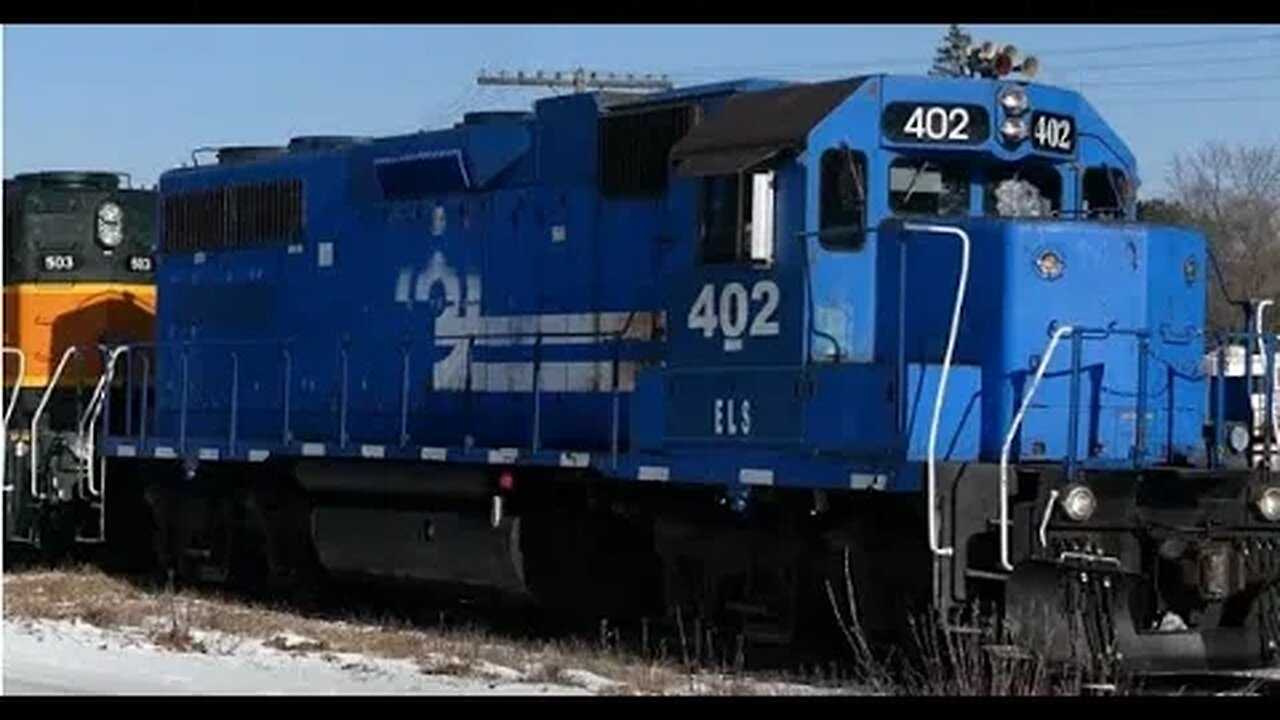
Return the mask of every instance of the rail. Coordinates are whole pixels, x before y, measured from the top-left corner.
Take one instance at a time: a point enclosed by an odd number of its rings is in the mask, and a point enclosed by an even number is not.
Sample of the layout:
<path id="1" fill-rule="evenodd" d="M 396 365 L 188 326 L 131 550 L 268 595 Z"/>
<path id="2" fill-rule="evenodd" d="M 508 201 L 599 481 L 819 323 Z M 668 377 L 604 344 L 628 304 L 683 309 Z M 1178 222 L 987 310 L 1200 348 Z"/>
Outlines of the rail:
<path id="1" fill-rule="evenodd" d="M 131 343 L 112 347 L 98 387 L 108 389 L 99 396 L 96 392 L 93 399 L 102 403 L 91 417 L 92 405 L 82 417 L 82 432 L 85 418 L 90 420 L 87 434 L 96 436 L 98 415 L 104 416 L 109 427 L 112 410 L 112 402 L 109 391 L 120 356 L 126 356 L 129 361 L 126 371 L 125 436 L 134 437 L 133 403 L 134 399 L 133 385 L 134 381 L 133 360 L 135 354 L 141 359 L 143 375 L 140 385 L 139 437 L 145 441 L 148 436 L 152 362 L 149 355 L 141 351 L 176 351 L 179 356 L 182 378 L 179 407 L 179 446 L 185 450 L 189 417 L 190 393 L 190 353 L 194 350 L 222 347 L 235 348 L 227 354 L 231 363 L 230 394 L 231 411 L 228 418 L 227 439 L 229 448 L 233 450 L 239 442 L 240 364 L 240 350 L 247 348 L 279 348 L 283 369 L 282 388 L 283 424 L 281 435 L 284 443 L 291 440 L 290 411 L 291 407 L 292 355 L 287 346 L 290 341 L 207 341 L 195 343 L 187 341 L 174 343 L 152 342 Z"/>
<path id="2" fill-rule="evenodd" d="M 15 488 L 12 483 L 5 481 L 7 477 L 7 456 L 8 428 L 13 414 L 16 409 L 26 369 L 25 354 L 20 348 L 4 346 L 0 350 L 0 358 L 11 355 L 17 357 L 18 367 L 10 397 L 4 404 L 3 417 L 3 423 L 0 430 L 0 442 L 6 449 L 3 457 L 0 457 L 0 482 L 3 492 L 10 492 Z"/>
<path id="3" fill-rule="evenodd" d="M 18 363 L 18 368 L 12 393 L 5 404 L 3 414 L 3 427 L 7 437 L 8 425 L 16 408 L 26 369 L 25 353 L 19 348 L 7 347 L 0 348 L 0 357 L 11 355 L 16 356 Z"/>
<path id="4" fill-rule="evenodd" d="M 1000 486 L 999 490 L 1000 564 L 1005 571 L 1012 571 L 1010 552 L 1009 464 L 1012 447 L 1036 392 L 1058 347 L 1063 339 L 1070 337 L 1071 351 L 1069 370 L 1069 386 L 1067 440 L 1063 460 L 1066 477 L 1070 480 L 1075 474 L 1079 442 L 1080 392 L 1084 340 L 1104 339 L 1114 336 L 1128 336 L 1136 339 L 1138 355 L 1134 437 L 1130 461 L 1137 468 L 1147 459 L 1147 417 L 1149 365 L 1151 333 L 1148 329 L 1130 329 L 1114 327 L 1087 327 L 1063 325 L 1054 329 L 1032 379 L 1006 434 L 1001 450 L 999 470 Z M 1171 334 L 1166 326 L 1161 328 L 1161 339 L 1167 344 L 1183 344 L 1195 337 L 1194 333 L 1183 336 Z M 1042 518 L 1040 533 L 1043 545 L 1052 508 L 1052 500 Z"/>
<path id="5" fill-rule="evenodd" d="M 102 498 L 102 493 L 97 486 L 94 471 L 96 454 L 95 449 L 96 427 L 97 420 L 106 404 L 118 360 L 121 354 L 131 351 L 128 346 L 120 346 L 111 350 L 107 355 L 103 372 L 99 379 L 89 402 L 78 424 L 78 441 L 85 450 L 86 474 L 87 487 L 89 495 L 96 498 Z M 132 408 L 131 401 L 126 407 Z"/>
<path id="6" fill-rule="evenodd" d="M 1225 397 L 1225 383 L 1227 375 L 1226 349 L 1236 343 L 1244 348 L 1244 376 L 1248 392 L 1252 397 L 1254 382 L 1254 360 L 1251 354 L 1251 348 L 1255 341 L 1265 358 L 1264 383 L 1264 417 L 1261 422 L 1250 398 L 1250 409 L 1254 425 L 1263 425 L 1263 456 L 1269 469 L 1274 465 L 1276 444 L 1280 442 L 1280 432 L 1274 406 L 1274 398 L 1276 390 L 1275 375 L 1275 354 L 1280 337 L 1273 333 L 1251 332 L 1218 332 L 1213 334 L 1216 344 L 1216 365 L 1213 378 L 1216 400 L 1214 410 L 1214 446 L 1217 451 L 1211 457 L 1212 466 L 1217 467 L 1222 463 L 1218 453 L 1226 444 L 1225 430 L 1226 420 Z M 1261 309 L 1271 302 L 1263 300 L 1256 318 L 1256 327 L 1260 328 L 1262 316 Z"/>
<path id="7" fill-rule="evenodd" d="M 1119 328 L 1113 325 L 1105 327 L 1075 327 L 1072 337 L 1072 353 L 1070 371 L 1071 384 L 1069 406 L 1068 442 L 1066 458 L 1066 468 L 1068 476 L 1073 475 L 1077 461 L 1080 407 L 1080 378 L 1083 360 L 1083 341 L 1091 339 L 1106 339 L 1112 336 L 1126 336 L 1135 338 L 1138 346 L 1137 387 L 1135 407 L 1135 435 L 1131 458 L 1134 467 L 1140 466 L 1146 459 L 1147 447 L 1147 408 L 1149 389 L 1148 384 L 1150 348 L 1152 331 L 1145 329 Z M 1195 335 L 1180 336 L 1169 333 L 1167 328 L 1162 327 L 1160 335 L 1165 344 L 1184 344 L 1191 341 Z"/>
<path id="8" fill-rule="evenodd" d="M 471 385 L 472 348 L 477 340 L 497 341 L 526 341 L 518 344 L 533 345 L 533 378 L 531 391 L 533 395 L 533 412 L 530 449 L 535 452 L 541 450 L 541 383 L 543 356 L 543 348 L 547 341 L 589 338 L 595 340 L 611 340 L 612 350 L 610 380 L 610 452 L 612 466 L 617 467 L 620 451 L 620 424 L 621 386 L 619 381 L 622 364 L 622 346 L 631 330 L 631 322 L 638 313 L 632 312 L 622 327 L 615 331 L 607 332 L 518 332 L 482 335 L 466 334 L 436 335 L 433 340 L 467 342 L 467 387 L 469 392 Z M 645 339 L 633 338 L 639 342 L 649 342 Z"/>
<path id="9" fill-rule="evenodd" d="M 1267 353 L 1266 335 L 1264 331 L 1264 318 L 1266 310 L 1276 302 L 1272 299 L 1265 299 L 1258 302 L 1255 311 L 1254 333 L 1257 337 L 1259 354 L 1274 359 L 1274 352 Z M 1280 442 L 1280 422 L 1276 417 L 1271 406 L 1273 395 L 1269 390 L 1267 394 L 1267 416 L 1270 420 L 1268 429 L 1272 433 L 1272 437 L 1276 442 Z M 1249 384 L 1252 385 L 1252 361 L 1246 355 L 1246 361 L 1248 365 L 1250 374 Z M 1265 456 L 1269 465 L 1274 464 L 1274 459 L 1269 451 Z M 1274 378 L 1274 369 L 1268 364 L 1268 378 Z"/>
<path id="10" fill-rule="evenodd" d="M 1003 569 L 1012 572 L 1013 568 L 1010 559 L 1009 495 L 1008 461 L 1013 441 L 1025 417 L 1026 413 L 1059 343 L 1067 335 L 1074 333 L 1074 328 L 1068 324 L 1057 328 L 1052 334 L 1032 381 L 1008 430 L 1001 450 L 1000 463 L 999 507 L 1000 519 L 1000 561 Z M 1074 453 L 1074 445 L 1068 447 L 1068 453 Z M 1075 418 L 1073 413 L 1070 420 L 1074 427 Z"/>
<path id="11" fill-rule="evenodd" d="M 1051 489 L 1049 498 L 1045 506 L 1038 532 L 1040 543 L 1042 548 L 1048 548 L 1048 527 L 1053 515 L 1053 509 L 1057 501 L 1061 494 L 1058 489 Z M 1002 558 L 1002 563 L 1007 566 L 1008 560 L 1007 555 Z M 1003 547 L 1007 548 L 1007 544 Z"/>
<path id="12" fill-rule="evenodd" d="M 70 346 L 65 349 L 55 370 L 49 381 L 38 405 L 32 416 L 29 429 L 30 437 L 30 489 L 32 498 L 41 500 L 46 499 L 48 495 L 40 492 L 38 480 L 40 446 L 38 440 L 38 425 L 48 403 L 59 382 L 69 360 L 79 352 L 76 346 Z"/>
<path id="13" fill-rule="evenodd" d="M 939 544 L 938 528 L 936 449 L 942 409 L 967 289 L 971 248 L 970 238 L 964 230 L 952 226 L 906 223 L 903 229 L 912 232 L 953 235 L 960 241 L 962 248 L 961 270 L 957 286 L 949 335 L 930 426 L 927 455 L 928 477 L 927 483 L 928 531 L 930 548 L 935 556 L 950 556 L 954 554 L 954 547 L 944 547 Z"/>
<path id="14" fill-rule="evenodd" d="M 1064 325 L 1054 330 L 1027 391 L 1005 437 L 1000 456 L 1000 564 L 1010 572 L 1009 463 L 1012 446 L 1036 391 L 1060 342 L 1069 335 L 1071 342 L 1070 379 L 1067 442 L 1063 460 L 1068 480 L 1074 477 L 1078 450 L 1080 403 L 1080 378 L 1083 360 L 1083 341 L 1090 339 L 1104 339 L 1114 335 L 1135 337 L 1138 345 L 1137 390 L 1135 397 L 1135 423 L 1132 462 L 1136 467 L 1146 459 L 1148 385 L 1151 332 L 1145 329 L 1095 328 Z M 1276 424 L 1273 401 L 1275 389 L 1275 349 L 1280 336 L 1257 332 L 1215 333 L 1218 339 L 1217 362 L 1213 380 L 1217 391 L 1214 412 L 1214 446 L 1219 449 L 1225 444 L 1225 403 L 1226 349 L 1231 342 L 1239 342 L 1247 349 L 1257 342 L 1266 356 L 1265 409 L 1268 429 L 1274 431 Z M 1039 532 L 1042 546 L 1047 543 L 1047 528 L 1053 504 L 1051 499 L 1042 517 Z M 1193 333 L 1185 337 L 1170 335 L 1164 327 L 1161 340 L 1174 345 L 1200 336 Z M 1280 431 L 1273 436 L 1264 432 L 1264 452 L 1267 459 L 1273 456 L 1273 442 L 1280 439 Z M 1253 383 L 1253 361 L 1246 355 L 1245 377 L 1251 388 Z M 1220 461 L 1216 452 L 1211 457 L 1211 466 L 1218 467 Z M 1255 424 L 1259 424 L 1254 410 Z"/>
<path id="15" fill-rule="evenodd" d="M 293 370 L 292 340 L 280 341 L 202 341 L 133 343 L 112 348 L 107 370 L 99 381 L 99 391 L 110 386 L 119 356 L 127 355 L 132 366 L 133 350 L 163 351 L 178 354 L 181 377 L 177 415 L 179 448 L 186 450 L 192 411 L 190 393 L 190 359 L 193 353 L 223 347 L 228 349 L 226 357 L 230 362 L 230 407 L 227 420 L 226 442 L 233 451 L 241 441 L 241 349 L 278 346 L 282 379 L 281 436 L 285 445 L 293 441 L 294 410 L 291 401 Z M 620 439 L 623 345 L 629 338 L 640 344 L 650 341 L 643 337 L 628 338 L 631 322 L 630 317 L 621 329 L 604 332 L 520 332 L 485 334 L 442 334 L 431 337 L 428 346 L 434 350 L 440 342 L 466 343 L 465 392 L 472 393 L 474 386 L 473 367 L 476 363 L 472 350 L 478 343 L 528 345 L 533 348 L 532 412 L 529 447 L 536 452 L 542 449 L 544 430 L 543 410 L 545 346 L 571 339 L 591 339 L 597 344 L 612 343 L 610 383 L 607 392 L 611 392 L 609 446 L 613 463 L 617 465 L 620 449 Z M 350 388 L 351 365 L 350 344 L 345 338 L 338 346 L 338 399 L 336 430 L 340 445 L 345 448 L 349 445 L 352 404 Z M 402 448 L 411 442 L 410 430 L 413 346 L 408 340 L 398 345 L 399 384 L 398 441 Z M 145 440 L 148 428 L 145 395 L 151 383 L 150 363 L 143 353 L 144 366 L 141 434 Z M 112 401 L 109 392 L 95 393 L 95 400 L 101 400 L 102 412 L 110 419 Z M 89 434 L 96 433 L 97 407 L 94 414 L 85 414 L 90 421 Z M 131 417 L 126 420 L 126 435 L 133 436 L 134 424 Z M 132 384 L 134 374 L 130 368 L 128 378 Z M 132 401 L 125 408 L 132 411 Z M 132 399 L 131 389 L 125 396 Z"/>

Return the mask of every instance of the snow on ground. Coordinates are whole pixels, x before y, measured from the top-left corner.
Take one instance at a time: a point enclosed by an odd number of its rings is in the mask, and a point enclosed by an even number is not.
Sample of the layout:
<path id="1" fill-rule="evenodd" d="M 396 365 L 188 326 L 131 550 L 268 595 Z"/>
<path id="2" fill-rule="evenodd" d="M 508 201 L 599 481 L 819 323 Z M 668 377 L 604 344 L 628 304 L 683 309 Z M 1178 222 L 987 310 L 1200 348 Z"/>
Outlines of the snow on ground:
<path id="1" fill-rule="evenodd" d="M 1280 680 L 1280 667 L 1245 671 L 1228 673 L 1237 676 L 1273 680 Z"/>
<path id="2" fill-rule="evenodd" d="M 347 653 L 298 652 L 307 648 L 306 638 L 285 635 L 265 642 L 206 632 L 192 633 L 204 651 L 183 652 L 159 647 L 141 630 L 105 630 L 81 622 L 5 619 L 3 629 L 3 693 L 8 694 L 89 694 L 93 695 L 214 694 L 351 694 L 504 695 L 591 694 L 611 684 L 598 676 L 568 679 L 573 685 L 521 681 L 523 674 L 508 668 L 480 666 L 467 677 L 425 673 L 416 662 L 366 657 Z"/>
<path id="3" fill-rule="evenodd" d="M 167 695 L 208 694 L 265 695 L 593 695 L 627 690 L 619 682 L 587 670 L 558 666 L 562 659 L 544 667 L 539 661 L 518 669 L 477 658 L 467 661 L 433 651 L 412 659 L 392 659 L 327 650 L 325 643 L 288 630 L 260 638 L 193 629 L 175 646 L 165 641 L 161 617 L 143 627 L 103 628 L 77 620 L 7 618 L 3 620 L 3 677 L 0 688 L 4 694 Z M 860 694 L 853 688 L 835 689 L 780 682 L 742 681 L 728 692 L 759 695 Z M 702 679 L 686 678 L 683 688 L 667 688 L 658 692 L 721 694 L 726 691 Z M 1280 679 L 1280 668 L 1237 674 Z"/>
<path id="4" fill-rule="evenodd" d="M 364 695 L 393 694 L 456 695 L 588 695 L 617 692 L 622 686 L 616 681 L 584 669 L 531 667 L 520 670 L 477 659 L 468 662 L 431 652 L 421 662 L 323 650 L 324 644 L 294 632 L 281 632 L 263 640 L 218 632 L 191 630 L 185 647 L 159 646 L 155 627 L 106 629 L 77 620 L 4 618 L 3 625 L 3 678 L 0 689 L 4 694 L 169 695 L 173 694 Z M 804 695 L 848 692 L 790 683 L 757 681 L 745 683 L 736 690 L 755 695 Z M 720 693 L 705 681 L 697 681 L 674 692 Z"/>

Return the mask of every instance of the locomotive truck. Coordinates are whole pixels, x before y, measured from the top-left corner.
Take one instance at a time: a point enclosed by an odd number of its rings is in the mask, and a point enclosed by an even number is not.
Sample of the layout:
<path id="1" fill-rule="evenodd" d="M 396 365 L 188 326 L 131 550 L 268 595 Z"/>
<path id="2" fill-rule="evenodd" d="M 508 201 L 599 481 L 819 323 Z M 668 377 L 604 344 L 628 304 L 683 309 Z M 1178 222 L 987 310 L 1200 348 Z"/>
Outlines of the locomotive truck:
<path id="1" fill-rule="evenodd" d="M 1275 339 L 1250 330 L 1219 338 L 1205 327 L 1211 256 L 1201 233 L 1136 222 L 1137 165 L 1126 143 L 1082 94 L 1010 75 L 1007 64 L 981 78 L 875 74 L 820 82 L 732 81 L 646 93 L 581 92 L 538 100 L 529 111 L 470 112 L 452 127 L 389 137 L 304 136 L 279 146 L 223 147 L 216 163 L 169 170 L 158 183 L 155 335 L 106 348 L 93 424 L 93 490 L 111 491 L 104 518 L 108 541 L 188 578 L 297 587 L 322 576 L 360 575 L 450 583 L 523 598 L 574 617 L 698 616 L 759 643 L 791 643 L 832 631 L 828 587 L 855 590 L 860 628 L 875 639 L 896 638 L 912 612 L 991 607 L 1032 631 L 1053 658 L 1091 652 L 1143 669 L 1255 666 L 1275 662 L 1280 623 L 1280 483 L 1254 452 L 1277 441 L 1221 375 L 1204 371 L 1205 351 Z"/>

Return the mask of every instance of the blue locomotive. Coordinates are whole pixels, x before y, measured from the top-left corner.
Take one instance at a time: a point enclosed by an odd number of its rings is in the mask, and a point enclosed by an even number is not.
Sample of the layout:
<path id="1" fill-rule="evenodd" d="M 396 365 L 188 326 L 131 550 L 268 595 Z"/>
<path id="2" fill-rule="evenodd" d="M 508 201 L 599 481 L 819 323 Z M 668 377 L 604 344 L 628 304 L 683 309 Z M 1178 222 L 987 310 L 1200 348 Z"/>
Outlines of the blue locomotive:
<path id="1" fill-rule="evenodd" d="M 893 638 L 913 612 L 939 608 L 954 622 L 975 603 L 1030 622 L 1054 654 L 1109 653 L 1142 669 L 1270 663 L 1280 640 L 1280 484 L 1248 454 L 1273 438 L 1251 433 L 1237 402 L 1227 414 L 1223 379 L 1204 371 L 1208 254 L 1201 234 L 1135 222 L 1136 161 L 1123 140 L 1081 95 L 994 72 L 974 78 L 873 75 L 806 84 L 745 80 L 641 94 L 590 92 L 543 99 L 528 112 L 474 112 L 450 128 L 392 137 L 301 137 L 282 147 L 223 147 L 217 163 L 171 170 L 160 181 L 156 341 L 111 349 L 112 383 L 130 388 L 127 408 L 104 402 L 100 470 L 120 501 L 107 504 L 107 529 L 189 576 L 295 583 L 316 574 L 358 574 L 457 583 L 520 595 L 569 614 L 697 616 L 758 641 L 788 643 L 832 627 L 827 588 L 853 586 L 864 632 Z"/>

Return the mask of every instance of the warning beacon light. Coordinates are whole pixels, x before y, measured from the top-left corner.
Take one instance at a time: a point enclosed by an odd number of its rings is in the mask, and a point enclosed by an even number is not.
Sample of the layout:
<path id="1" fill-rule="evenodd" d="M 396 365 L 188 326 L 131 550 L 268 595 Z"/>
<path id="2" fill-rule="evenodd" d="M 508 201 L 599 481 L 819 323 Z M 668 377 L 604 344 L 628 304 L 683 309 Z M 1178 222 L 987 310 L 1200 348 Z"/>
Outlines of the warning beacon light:
<path id="1" fill-rule="evenodd" d="M 1039 68 L 1038 58 L 1030 56 L 1018 63 L 1018 50 L 1013 44 L 1005 45 L 998 49 L 995 43 L 987 41 L 979 45 L 970 47 L 967 54 L 967 68 L 970 76 L 989 78 L 1002 78 L 1016 72 L 1029 78 L 1035 76 Z"/>

